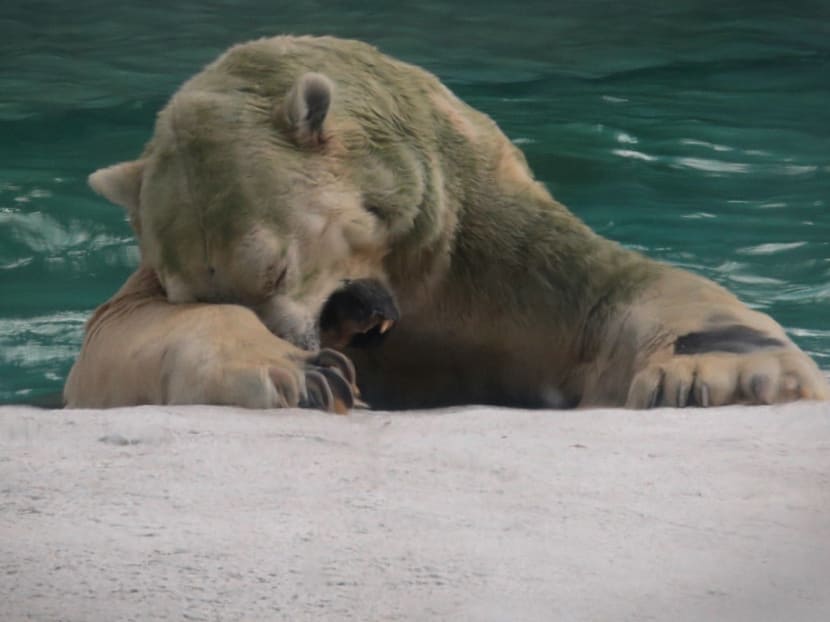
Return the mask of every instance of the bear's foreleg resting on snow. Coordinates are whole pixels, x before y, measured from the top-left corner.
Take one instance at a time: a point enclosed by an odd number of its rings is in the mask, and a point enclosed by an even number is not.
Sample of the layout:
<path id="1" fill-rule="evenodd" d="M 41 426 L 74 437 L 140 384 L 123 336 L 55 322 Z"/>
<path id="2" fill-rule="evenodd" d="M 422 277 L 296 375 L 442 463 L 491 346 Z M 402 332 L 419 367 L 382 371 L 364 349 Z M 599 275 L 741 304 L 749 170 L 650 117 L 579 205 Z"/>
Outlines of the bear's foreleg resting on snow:
<path id="1" fill-rule="evenodd" d="M 344 355 L 327 348 L 314 353 L 304 351 L 270 333 L 252 311 L 241 306 L 226 304 L 170 304 L 151 269 L 139 268 L 113 298 L 98 309 L 88 323 L 82 350 L 71 371 L 64 390 L 64 399 L 67 407 L 111 407 L 144 404 L 217 404 L 257 408 L 306 407 L 344 413 L 358 402 L 354 367 Z"/>
<path id="2" fill-rule="evenodd" d="M 602 382 L 612 384 L 615 373 L 623 372 L 622 385 L 628 385 L 619 397 L 628 408 L 716 406 L 734 403 L 766 404 L 803 399 L 830 399 L 827 381 L 814 362 L 788 338 L 781 327 L 768 316 L 750 309 L 723 288 L 697 275 L 661 265 L 662 276 L 644 288 L 630 307 L 609 322 L 605 344 L 597 355 L 597 368 L 606 371 L 590 377 L 585 405 L 596 403 L 603 393 Z M 622 344 L 629 344 L 633 351 L 627 351 Z"/>

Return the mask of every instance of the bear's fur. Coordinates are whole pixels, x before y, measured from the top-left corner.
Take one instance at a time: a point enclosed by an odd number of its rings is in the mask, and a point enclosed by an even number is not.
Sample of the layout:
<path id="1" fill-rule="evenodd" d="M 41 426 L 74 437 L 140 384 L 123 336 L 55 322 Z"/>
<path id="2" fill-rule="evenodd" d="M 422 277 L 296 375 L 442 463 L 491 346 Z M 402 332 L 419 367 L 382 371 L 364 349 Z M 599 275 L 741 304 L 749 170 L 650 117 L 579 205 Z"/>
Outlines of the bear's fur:
<path id="1" fill-rule="evenodd" d="M 237 45 L 182 86 L 158 116 L 154 135 L 139 159 L 100 170 L 89 177 L 93 189 L 126 208 L 141 245 L 142 267 L 90 321 L 82 351 L 66 383 L 65 398 L 69 406 L 212 402 L 258 407 L 310 404 L 342 410 L 351 403 L 349 363 L 328 351 L 320 364 L 318 319 L 326 299 L 348 279 L 367 279 L 384 284 L 396 298 L 401 321 L 377 347 L 366 349 L 347 348 L 363 396 L 373 407 L 396 408 L 481 403 L 547 407 L 712 405 L 829 398 L 828 384 L 816 366 L 769 316 L 748 309 L 726 290 L 704 278 L 651 260 L 594 234 L 534 180 L 523 156 L 488 117 L 461 102 L 430 73 L 385 56 L 367 44 L 333 38 L 279 37 Z"/>

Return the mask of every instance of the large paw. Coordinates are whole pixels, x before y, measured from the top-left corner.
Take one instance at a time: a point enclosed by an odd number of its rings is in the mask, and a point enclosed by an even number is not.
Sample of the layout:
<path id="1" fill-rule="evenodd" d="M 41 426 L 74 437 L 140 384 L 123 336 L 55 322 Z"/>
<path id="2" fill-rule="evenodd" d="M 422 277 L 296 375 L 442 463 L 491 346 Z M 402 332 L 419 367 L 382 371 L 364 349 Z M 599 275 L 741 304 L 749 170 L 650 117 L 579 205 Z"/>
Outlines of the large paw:
<path id="1" fill-rule="evenodd" d="M 352 407 L 365 405 L 359 400 L 354 366 L 346 356 L 329 348 L 313 354 L 298 351 L 287 354 L 258 357 L 247 356 L 236 361 L 222 360 L 216 374 L 195 374 L 193 368 L 182 375 L 182 366 L 175 364 L 169 377 L 167 403 L 208 403 L 238 406 L 257 409 L 296 407 L 311 408 L 345 415 Z"/>
<path id="2" fill-rule="evenodd" d="M 738 403 L 755 404 L 767 404 L 805 399 L 820 400 L 830 399 L 830 389 L 826 380 L 812 361 L 800 351 L 788 349 L 775 349 L 746 354 L 714 353 L 695 355 L 676 355 L 661 363 L 650 365 L 635 375 L 629 390 L 626 404 L 628 408 L 678 407 L 695 406 L 706 407 Z"/>
<path id="3" fill-rule="evenodd" d="M 258 395 L 266 401 L 261 407 L 295 407 L 308 408 L 344 414 L 356 405 L 362 405 L 358 398 L 355 369 L 351 362 L 345 355 L 330 349 L 324 349 L 300 361 L 286 359 L 268 366 L 264 387 L 258 391 L 249 391 L 247 400 Z"/>

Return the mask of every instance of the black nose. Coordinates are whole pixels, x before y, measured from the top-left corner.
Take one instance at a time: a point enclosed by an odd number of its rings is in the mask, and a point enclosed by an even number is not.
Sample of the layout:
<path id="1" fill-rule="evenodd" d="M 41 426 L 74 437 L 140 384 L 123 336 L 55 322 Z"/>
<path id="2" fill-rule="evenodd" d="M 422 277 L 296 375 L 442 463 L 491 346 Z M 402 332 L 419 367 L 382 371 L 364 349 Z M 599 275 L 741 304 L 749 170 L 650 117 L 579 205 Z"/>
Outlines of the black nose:
<path id="1" fill-rule="evenodd" d="M 392 293 L 379 281 L 372 279 L 360 279 L 346 282 L 329 297 L 320 314 L 319 325 L 321 343 L 324 347 L 341 348 L 348 346 L 365 348 L 379 345 L 392 327 L 399 319 L 399 312 Z"/>

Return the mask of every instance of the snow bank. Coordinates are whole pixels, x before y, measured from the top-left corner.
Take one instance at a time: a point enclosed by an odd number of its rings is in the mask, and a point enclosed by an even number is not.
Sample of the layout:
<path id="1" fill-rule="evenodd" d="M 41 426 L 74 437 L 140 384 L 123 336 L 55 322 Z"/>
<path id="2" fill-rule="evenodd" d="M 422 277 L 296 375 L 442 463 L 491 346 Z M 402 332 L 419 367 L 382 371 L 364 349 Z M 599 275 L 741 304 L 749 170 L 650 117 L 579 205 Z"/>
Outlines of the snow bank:
<path id="1" fill-rule="evenodd" d="M 668 620 L 830 620 L 830 404 L 799 404 L 780 407 L 638 412 L 608 411 L 561 412 L 471 408 L 454 411 L 355 414 L 345 417 L 300 411 L 253 412 L 209 407 L 148 407 L 102 411 L 39 411 L 11 406 L 0 409 L 0 620 L 114 621 L 119 620 Z"/>

